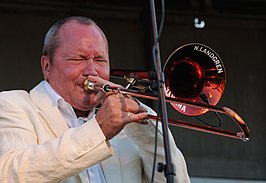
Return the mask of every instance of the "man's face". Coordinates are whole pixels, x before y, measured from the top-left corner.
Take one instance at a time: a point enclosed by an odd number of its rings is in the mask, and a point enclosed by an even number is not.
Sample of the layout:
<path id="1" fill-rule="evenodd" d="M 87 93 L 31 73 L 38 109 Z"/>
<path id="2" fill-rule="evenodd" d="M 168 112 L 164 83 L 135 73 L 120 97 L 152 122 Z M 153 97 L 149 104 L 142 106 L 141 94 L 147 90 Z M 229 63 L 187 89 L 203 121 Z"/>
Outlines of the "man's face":
<path id="1" fill-rule="evenodd" d="M 64 25 L 59 32 L 59 47 L 56 48 L 52 63 L 49 62 L 49 58 L 45 55 L 42 59 L 42 65 L 43 73 L 54 90 L 76 109 L 83 111 L 87 111 L 99 104 L 94 102 L 95 92 L 86 92 L 83 88 L 83 82 L 89 75 L 98 76 L 103 79 L 108 80 L 109 78 L 109 59 L 107 43 L 102 34 L 96 26 L 83 25 L 73 21 Z"/>

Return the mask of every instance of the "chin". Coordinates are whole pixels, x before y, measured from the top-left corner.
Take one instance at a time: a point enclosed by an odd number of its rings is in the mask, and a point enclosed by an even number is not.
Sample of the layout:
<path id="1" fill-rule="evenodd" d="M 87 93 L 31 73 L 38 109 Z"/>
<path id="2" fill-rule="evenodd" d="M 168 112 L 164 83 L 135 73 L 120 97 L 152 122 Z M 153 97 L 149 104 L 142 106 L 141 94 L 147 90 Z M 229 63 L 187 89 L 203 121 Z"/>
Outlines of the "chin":
<path id="1" fill-rule="evenodd" d="M 98 103 L 96 103 L 92 102 L 94 103 L 87 101 L 83 102 L 84 103 L 80 106 L 80 110 L 85 111 L 91 110 L 97 106 L 98 105 L 100 104 Z"/>
<path id="2" fill-rule="evenodd" d="M 92 109 L 98 105 L 99 103 L 100 102 L 96 103 L 95 104 L 94 99 L 96 94 L 94 93 L 88 93 L 82 96 L 80 96 L 73 101 L 74 103 L 73 107 L 79 110 L 83 111 L 87 111 Z"/>
<path id="3" fill-rule="evenodd" d="M 91 110 L 97 106 L 95 103 L 95 105 L 93 104 L 87 105 L 89 104 L 84 104 L 78 105 L 79 104 L 72 106 L 75 110 L 82 111 L 83 112 L 87 112 Z"/>

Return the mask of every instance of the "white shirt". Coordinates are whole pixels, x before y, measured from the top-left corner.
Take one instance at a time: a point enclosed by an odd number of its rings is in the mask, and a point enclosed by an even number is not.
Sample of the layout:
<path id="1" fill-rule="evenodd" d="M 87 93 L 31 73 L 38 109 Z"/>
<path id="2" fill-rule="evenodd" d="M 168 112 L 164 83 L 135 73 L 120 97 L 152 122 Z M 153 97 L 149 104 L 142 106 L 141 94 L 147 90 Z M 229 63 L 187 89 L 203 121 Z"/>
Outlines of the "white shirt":
<path id="1" fill-rule="evenodd" d="M 88 122 L 93 116 L 95 112 L 95 109 L 91 111 L 90 112 L 87 117 L 79 117 L 78 119 L 71 105 L 64 100 L 61 96 L 57 94 L 47 81 L 44 81 L 43 84 L 48 93 L 51 97 L 53 101 L 57 104 L 59 109 L 62 114 L 63 117 L 70 128 L 73 128 L 83 124 L 83 123 Z M 81 176 L 82 182 L 87 183 L 106 183 L 106 181 L 100 163 L 86 169 L 85 171 L 81 173 Z"/>

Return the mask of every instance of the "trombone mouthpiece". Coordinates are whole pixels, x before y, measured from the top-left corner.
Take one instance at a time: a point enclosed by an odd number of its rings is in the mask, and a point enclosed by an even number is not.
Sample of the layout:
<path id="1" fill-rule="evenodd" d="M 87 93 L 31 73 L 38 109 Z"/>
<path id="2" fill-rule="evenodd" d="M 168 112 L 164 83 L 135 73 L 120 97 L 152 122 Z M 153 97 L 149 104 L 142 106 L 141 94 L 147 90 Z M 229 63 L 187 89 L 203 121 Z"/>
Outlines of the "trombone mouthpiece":
<path id="1" fill-rule="evenodd" d="M 95 83 L 91 82 L 86 79 L 83 83 L 83 86 L 84 90 L 89 91 L 95 90 Z"/>
<path id="2" fill-rule="evenodd" d="M 102 91 L 105 93 L 106 93 L 112 90 L 111 86 L 109 84 L 105 84 L 101 85 L 103 84 L 98 84 L 91 82 L 87 80 L 86 79 L 83 83 L 83 86 L 84 90 L 89 91 L 95 91 L 93 90 Z"/>

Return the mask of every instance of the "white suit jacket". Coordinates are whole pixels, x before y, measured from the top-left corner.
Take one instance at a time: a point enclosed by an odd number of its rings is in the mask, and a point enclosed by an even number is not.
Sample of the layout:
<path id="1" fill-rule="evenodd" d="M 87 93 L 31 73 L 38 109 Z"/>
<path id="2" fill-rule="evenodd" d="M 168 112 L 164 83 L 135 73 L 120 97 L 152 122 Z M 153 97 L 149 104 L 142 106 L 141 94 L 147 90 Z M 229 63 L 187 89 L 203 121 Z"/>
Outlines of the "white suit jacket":
<path id="1" fill-rule="evenodd" d="M 49 182 L 78 183 L 84 182 L 84 176 L 87 176 L 84 170 L 88 167 L 100 162 L 103 170 L 104 175 L 108 183 L 146 183 L 150 178 L 152 173 L 154 142 L 154 125 L 152 121 L 147 125 L 141 125 L 133 123 L 126 126 L 124 130 L 109 142 L 106 142 L 104 135 L 95 135 L 102 131 L 94 118 L 92 122 L 87 123 L 75 128 L 69 128 L 58 109 L 44 89 L 41 83 L 28 93 L 22 90 L 9 91 L 0 93 L 0 183 L 36 183 Z M 185 160 L 183 156 L 176 146 L 170 133 L 170 143 L 172 150 L 172 157 L 176 170 L 176 182 L 184 183 L 189 182 Z M 159 133 L 157 162 L 164 162 L 163 137 L 160 131 Z M 163 173 L 155 173 L 155 182 L 161 183 L 166 181 Z M 150 113 L 155 113 L 149 108 L 147 108 Z M 97 130 L 89 130 L 92 128 Z"/>

